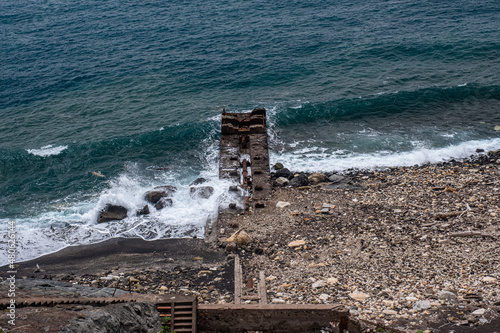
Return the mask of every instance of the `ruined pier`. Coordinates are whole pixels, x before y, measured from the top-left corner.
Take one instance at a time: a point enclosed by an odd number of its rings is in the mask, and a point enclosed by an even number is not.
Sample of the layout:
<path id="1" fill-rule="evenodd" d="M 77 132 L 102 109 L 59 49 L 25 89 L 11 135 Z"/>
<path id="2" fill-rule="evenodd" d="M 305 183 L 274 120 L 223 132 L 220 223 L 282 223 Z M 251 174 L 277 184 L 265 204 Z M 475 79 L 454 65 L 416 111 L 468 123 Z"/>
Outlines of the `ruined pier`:
<path id="1" fill-rule="evenodd" d="M 266 110 L 263 108 L 257 108 L 248 113 L 229 113 L 224 110 L 222 114 L 221 132 L 219 162 L 219 177 L 222 179 L 228 179 L 233 181 L 240 186 L 230 188 L 231 190 L 240 192 L 243 203 L 242 207 L 244 211 L 253 210 L 265 207 L 265 201 L 271 197 L 269 158 L 266 119 Z M 227 208 L 234 209 L 238 206 L 236 203 Z"/>

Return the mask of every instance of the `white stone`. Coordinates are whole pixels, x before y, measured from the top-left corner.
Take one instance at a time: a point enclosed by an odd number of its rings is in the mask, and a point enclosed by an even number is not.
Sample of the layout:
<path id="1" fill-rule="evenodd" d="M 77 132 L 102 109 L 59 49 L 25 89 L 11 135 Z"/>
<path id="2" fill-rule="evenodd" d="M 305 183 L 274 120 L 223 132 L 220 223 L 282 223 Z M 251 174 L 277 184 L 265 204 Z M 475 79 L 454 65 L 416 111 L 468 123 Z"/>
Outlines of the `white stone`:
<path id="1" fill-rule="evenodd" d="M 487 276 L 485 277 L 483 277 L 482 280 L 483 282 L 490 283 L 496 283 L 497 281 L 497 279 L 493 277 Z"/>
<path id="2" fill-rule="evenodd" d="M 278 201 L 276 205 L 277 208 L 284 208 L 291 205 L 290 202 Z"/>
<path id="3" fill-rule="evenodd" d="M 339 281 L 338 279 L 334 277 L 331 277 L 327 279 L 327 284 L 329 285 L 333 285 L 338 283 Z"/>
<path id="4" fill-rule="evenodd" d="M 431 304 L 432 303 L 428 300 L 420 300 L 422 301 L 418 301 L 414 304 L 413 309 L 417 310 L 417 311 L 430 308 Z"/>
<path id="5" fill-rule="evenodd" d="M 317 281 L 312 284 L 313 289 L 314 288 L 321 288 L 326 286 L 326 282 L 322 280 L 319 280 Z"/>
<path id="6" fill-rule="evenodd" d="M 297 241 L 293 241 L 288 244 L 288 247 L 294 248 L 295 247 L 304 246 L 306 244 L 305 240 L 295 240 Z"/>
<path id="7" fill-rule="evenodd" d="M 397 315 L 397 311 L 388 309 L 384 310 L 383 309 L 383 313 L 387 315 Z"/>
<path id="8" fill-rule="evenodd" d="M 482 309 L 478 309 L 471 313 L 473 315 L 483 315 L 486 311 L 487 310 L 480 308 Z"/>
<path id="9" fill-rule="evenodd" d="M 362 302 L 366 300 L 371 295 L 360 292 L 356 292 L 349 294 L 349 297 L 357 301 Z"/>
<path id="10" fill-rule="evenodd" d="M 278 304 L 284 304 L 286 303 L 285 300 L 284 300 L 280 298 L 273 298 L 271 302 L 271 303 Z"/>
<path id="11" fill-rule="evenodd" d="M 318 298 L 323 301 L 327 301 L 330 297 L 330 295 L 324 293 L 322 294 L 318 297 Z"/>

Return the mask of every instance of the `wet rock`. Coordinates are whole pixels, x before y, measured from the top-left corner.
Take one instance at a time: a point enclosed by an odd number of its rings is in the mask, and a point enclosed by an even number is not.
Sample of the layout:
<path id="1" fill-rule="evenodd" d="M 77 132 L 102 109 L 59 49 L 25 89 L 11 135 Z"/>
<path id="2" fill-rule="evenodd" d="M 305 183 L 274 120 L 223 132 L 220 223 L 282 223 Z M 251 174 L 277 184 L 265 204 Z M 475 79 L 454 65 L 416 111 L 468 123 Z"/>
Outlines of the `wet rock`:
<path id="1" fill-rule="evenodd" d="M 336 175 L 331 175 L 328 179 L 329 181 L 335 184 L 335 183 L 339 183 L 345 180 L 346 178 L 344 176 Z"/>
<path id="2" fill-rule="evenodd" d="M 142 209 L 138 210 L 136 214 L 138 216 L 142 215 L 146 215 L 150 214 L 149 205 L 145 205 Z"/>
<path id="3" fill-rule="evenodd" d="M 153 204 L 155 204 L 163 198 L 170 197 L 177 191 L 177 188 L 173 186 L 167 185 L 163 186 L 159 186 L 154 188 L 153 190 L 146 192 L 144 196 L 145 200 Z"/>
<path id="4" fill-rule="evenodd" d="M 291 178 L 289 185 L 293 187 L 298 187 L 305 186 L 309 185 L 309 181 L 307 176 L 304 174 L 299 174 L 292 179 Z"/>
<path id="5" fill-rule="evenodd" d="M 279 162 L 275 164 L 272 168 L 275 170 L 279 170 L 284 168 L 283 164 Z"/>
<path id="6" fill-rule="evenodd" d="M 199 187 L 191 187 L 190 190 L 190 194 L 192 198 L 201 198 L 206 199 L 210 198 L 213 194 L 214 192 L 214 188 L 210 186 L 203 186 Z"/>
<path id="7" fill-rule="evenodd" d="M 284 177 L 280 177 L 276 179 L 276 182 L 278 186 L 285 186 L 289 184 L 289 180 L 286 178 Z"/>
<path id="8" fill-rule="evenodd" d="M 275 174 L 275 175 L 277 178 L 282 177 L 289 179 L 293 179 L 294 175 L 293 174 L 289 169 L 285 168 L 280 168 L 282 169 L 277 170 Z"/>
<path id="9" fill-rule="evenodd" d="M 160 210 L 166 207 L 170 207 L 174 204 L 173 203 L 172 199 L 166 198 L 162 198 L 153 206 L 158 210 Z"/>
<path id="10" fill-rule="evenodd" d="M 322 173 L 313 173 L 308 177 L 308 181 L 313 184 L 317 184 L 326 181 L 327 177 Z"/>
<path id="11" fill-rule="evenodd" d="M 97 221 L 99 223 L 107 222 L 115 220 L 121 220 L 126 218 L 127 216 L 127 210 L 125 207 L 109 204 L 107 204 L 100 212 Z"/>
<path id="12" fill-rule="evenodd" d="M 201 178 L 198 178 L 192 182 L 189 186 L 194 186 L 202 184 L 208 182 L 208 180 L 204 178 L 200 177 Z"/>

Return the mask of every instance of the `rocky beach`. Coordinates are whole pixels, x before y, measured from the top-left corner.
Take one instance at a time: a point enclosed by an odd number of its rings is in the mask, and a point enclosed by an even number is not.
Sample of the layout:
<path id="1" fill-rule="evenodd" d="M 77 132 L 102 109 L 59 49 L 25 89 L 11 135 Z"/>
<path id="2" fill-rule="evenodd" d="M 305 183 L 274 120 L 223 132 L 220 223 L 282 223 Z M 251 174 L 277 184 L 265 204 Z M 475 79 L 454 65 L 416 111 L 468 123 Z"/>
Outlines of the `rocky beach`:
<path id="1" fill-rule="evenodd" d="M 160 294 L 177 293 L 197 296 L 199 303 L 221 304 L 234 302 L 234 256 L 240 255 L 247 295 L 254 293 L 259 271 L 265 271 L 268 304 L 343 304 L 349 311 L 351 316 L 365 326 L 365 331 L 424 332 L 499 332 L 500 319 L 500 151 L 479 153 L 466 160 L 371 171 L 351 170 L 342 174 L 291 172 L 279 164 L 272 176 L 273 194 L 266 207 L 247 214 L 238 214 L 215 225 L 216 235 L 210 243 L 194 240 L 200 244 L 197 249 L 184 242 L 166 246 L 162 243 L 144 242 L 134 257 L 133 242 L 117 243 L 94 253 L 95 258 L 86 261 L 80 251 L 81 262 L 74 255 L 82 247 L 77 247 L 51 261 L 51 255 L 21 264 L 18 269 L 24 280 L 39 279 L 59 280 L 83 286 L 116 288 L 142 294 Z M 24 296 L 30 297 L 38 290 L 25 287 Z M 125 247 L 130 249 L 127 254 L 121 252 Z M 229 238 L 235 234 L 244 236 Z"/>

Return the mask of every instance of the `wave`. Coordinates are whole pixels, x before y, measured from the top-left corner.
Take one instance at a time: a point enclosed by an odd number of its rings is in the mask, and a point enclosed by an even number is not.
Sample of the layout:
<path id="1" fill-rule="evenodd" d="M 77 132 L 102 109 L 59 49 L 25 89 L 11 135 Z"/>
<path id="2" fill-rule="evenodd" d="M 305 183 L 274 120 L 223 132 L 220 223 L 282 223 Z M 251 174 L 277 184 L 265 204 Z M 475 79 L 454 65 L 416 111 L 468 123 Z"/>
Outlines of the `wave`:
<path id="1" fill-rule="evenodd" d="M 44 146 L 39 149 L 27 149 L 26 151 L 31 154 L 38 156 L 44 157 L 48 156 L 57 155 L 68 148 L 68 146 L 67 145 L 54 147 L 53 145 L 47 145 L 45 146 Z"/>
<path id="2" fill-rule="evenodd" d="M 463 84 L 453 87 L 433 87 L 410 91 L 385 92 L 357 98 L 341 99 L 326 102 L 304 103 L 287 107 L 275 113 L 273 121 L 277 127 L 284 127 L 290 125 L 309 123 L 321 121 L 349 121 L 370 118 L 382 118 L 407 112 L 413 114 L 426 114 L 433 107 L 480 100 L 500 100 L 500 86 L 483 86 L 475 84 Z"/>
<path id="3" fill-rule="evenodd" d="M 280 162 L 288 168 L 295 171 L 314 172 L 322 171 L 327 172 L 335 171 L 340 172 L 350 169 L 373 169 L 419 165 L 427 163 L 436 163 L 446 161 L 452 159 L 461 159 L 466 158 L 474 154 L 478 148 L 482 149 L 486 151 L 500 149 L 500 138 L 483 140 L 474 140 L 463 142 L 445 147 L 437 148 L 426 148 L 415 142 L 415 149 L 403 152 L 397 152 L 381 151 L 370 153 L 347 153 L 342 150 L 329 151 L 322 147 L 312 147 L 291 152 L 283 153 L 273 152 L 270 157 L 271 165 L 275 163 Z"/>

